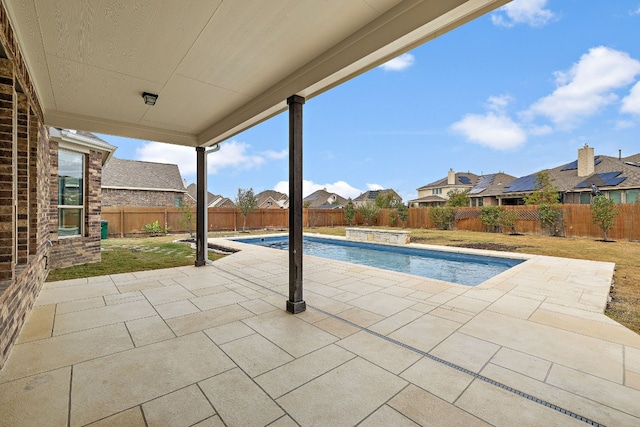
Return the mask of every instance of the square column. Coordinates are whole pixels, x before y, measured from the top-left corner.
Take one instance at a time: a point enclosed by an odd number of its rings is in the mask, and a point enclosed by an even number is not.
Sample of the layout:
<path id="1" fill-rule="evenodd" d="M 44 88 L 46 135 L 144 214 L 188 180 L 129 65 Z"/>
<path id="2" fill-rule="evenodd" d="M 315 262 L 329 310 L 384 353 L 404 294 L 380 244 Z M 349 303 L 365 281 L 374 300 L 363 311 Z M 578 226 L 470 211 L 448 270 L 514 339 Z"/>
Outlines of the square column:
<path id="1" fill-rule="evenodd" d="M 305 311 L 306 305 L 303 299 L 303 253 L 302 249 L 303 225 L 303 202 L 302 193 L 303 147 L 302 114 L 305 98 L 294 95 L 286 99 L 289 106 L 289 298 L 286 304 L 286 310 L 294 314 Z"/>
<path id="2" fill-rule="evenodd" d="M 198 267 L 206 264 L 208 248 L 207 229 L 207 225 L 205 224 L 207 204 L 206 189 L 206 179 L 207 175 L 206 166 L 206 155 L 204 147 L 196 147 L 197 167 L 197 174 L 196 183 L 197 187 L 196 194 L 196 255 L 195 266 Z"/>

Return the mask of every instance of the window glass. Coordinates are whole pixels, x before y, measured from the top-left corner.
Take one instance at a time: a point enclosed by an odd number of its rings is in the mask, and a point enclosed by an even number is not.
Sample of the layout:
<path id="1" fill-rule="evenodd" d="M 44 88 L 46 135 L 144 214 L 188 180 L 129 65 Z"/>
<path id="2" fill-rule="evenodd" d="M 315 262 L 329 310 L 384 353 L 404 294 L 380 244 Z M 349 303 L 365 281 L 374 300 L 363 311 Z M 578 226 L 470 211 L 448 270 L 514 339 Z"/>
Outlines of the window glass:
<path id="1" fill-rule="evenodd" d="M 58 210 L 59 232 L 59 237 L 81 235 L 82 231 L 84 203 L 84 155 L 77 153 L 61 150 L 58 151 Z"/>
<path id="2" fill-rule="evenodd" d="M 609 198 L 615 202 L 616 204 L 620 204 L 621 202 L 621 192 L 620 190 L 616 190 L 614 191 L 609 191 Z"/>
<path id="3" fill-rule="evenodd" d="M 625 193 L 626 199 L 626 203 L 637 203 L 639 198 L 639 190 L 637 189 L 634 189 L 630 190 L 626 190 L 626 195 Z"/>
<path id="4" fill-rule="evenodd" d="M 580 204 L 590 204 L 591 202 L 591 194 L 588 192 L 581 192 L 580 195 Z"/>

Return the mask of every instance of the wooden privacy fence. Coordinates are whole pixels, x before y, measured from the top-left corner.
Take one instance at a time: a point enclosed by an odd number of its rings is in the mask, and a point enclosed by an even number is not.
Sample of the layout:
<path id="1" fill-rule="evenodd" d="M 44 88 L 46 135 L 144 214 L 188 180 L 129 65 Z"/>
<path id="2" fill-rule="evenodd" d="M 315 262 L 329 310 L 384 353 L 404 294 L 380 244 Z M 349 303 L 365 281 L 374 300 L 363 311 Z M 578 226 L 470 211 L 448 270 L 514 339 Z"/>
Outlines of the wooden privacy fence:
<path id="1" fill-rule="evenodd" d="M 177 208 L 103 207 L 102 212 L 102 219 L 108 221 L 108 236 L 113 237 L 144 235 L 144 226 L 157 220 L 161 226 L 170 228 L 170 232 L 188 232 L 188 228 L 180 224 L 184 219 L 184 214 Z M 590 205 L 561 205 L 563 220 L 560 234 L 569 237 L 585 237 L 602 238 L 602 231 L 593 223 Z M 621 213 L 615 219 L 615 225 L 608 233 L 608 238 L 615 239 L 640 240 L 640 203 L 616 205 Z M 289 211 L 285 209 L 258 209 L 247 216 L 246 229 L 287 229 L 289 222 Z M 208 231 L 227 231 L 242 230 L 243 217 L 236 208 L 209 208 L 208 213 Z M 342 209 L 303 209 L 303 224 L 307 227 L 340 226 L 348 225 Z M 542 234 L 537 208 L 533 206 L 506 206 L 504 208 L 518 213 L 514 231 L 525 234 Z M 458 230 L 487 231 L 480 220 L 481 208 L 457 208 L 454 226 Z M 409 218 L 404 226 L 411 228 L 435 228 L 436 226 L 429 217 L 429 208 L 409 208 Z M 390 227 L 390 210 L 382 209 L 374 225 Z M 352 225 L 363 225 L 363 220 L 357 212 Z M 400 228 L 403 224 L 397 218 L 395 226 Z M 195 209 L 193 213 L 195 231 Z"/>

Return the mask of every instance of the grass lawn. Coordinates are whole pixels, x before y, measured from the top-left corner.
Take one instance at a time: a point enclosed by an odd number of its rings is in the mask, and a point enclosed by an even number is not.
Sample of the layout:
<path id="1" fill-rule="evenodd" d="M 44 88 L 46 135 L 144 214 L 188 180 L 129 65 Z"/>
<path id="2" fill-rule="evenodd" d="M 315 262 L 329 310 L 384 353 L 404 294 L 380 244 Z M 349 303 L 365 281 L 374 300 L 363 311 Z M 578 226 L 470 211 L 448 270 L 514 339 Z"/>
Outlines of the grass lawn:
<path id="1" fill-rule="evenodd" d="M 139 238 L 106 239 L 101 241 L 102 249 L 101 262 L 53 270 L 49 274 L 46 281 L 54 281 L 114 274 L 193 265 L 196 257 L 195 250 L 187 243 L 174 243 L 175 240 L 188 237 L 188 235 L 171 235 L 158 237 Z M 209 259 L 213 261 L 225 256 L 208 251 Z"/>
<path id="2" fill-rule="evenodd" d="M 640 243 L 627 241 L 603 242 L 595 239 L 565 238 L 529 235 L 513 235 L 462 231 L 411 229 L 411 242 L 439 245 L 471 247 L 552 256 L 612 262 L 616 264 L 613 299 L 605 312 L 608 316 L 640 334 L 640 252 Z M 172 242 L 188 235 L 162 237 L 101 240 L 103 249 L 101 262 L 51 271 L 46 281 L 53 281 L 189 265 L 193 265 L 195 258 L 195 251 L 188 244 Z M 305 228 L 305 232 L 345 236 L 345 227 Z M 238 235 L 237 233 L 210 233 L 210 237 L 220 237 Z M 209 252 L 209 259 L 215 260 L 225 256 Z M 268 233 L 262 230 L 246 234 L 263 234 Z"/>

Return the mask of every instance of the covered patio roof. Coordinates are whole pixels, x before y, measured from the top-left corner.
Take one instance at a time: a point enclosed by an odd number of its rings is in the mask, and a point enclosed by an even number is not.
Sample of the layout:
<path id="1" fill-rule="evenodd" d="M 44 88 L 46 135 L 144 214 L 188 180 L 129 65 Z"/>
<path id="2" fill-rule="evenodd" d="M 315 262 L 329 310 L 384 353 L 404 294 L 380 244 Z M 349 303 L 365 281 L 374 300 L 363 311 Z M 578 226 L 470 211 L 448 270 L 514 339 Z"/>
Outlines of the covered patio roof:
<path id="1" fill-rule="evenodd" d="M 329 89 L 508 2 L 509 0 L 399 0 L 322 1 L 274 0 L 266 2 L 207 0 L 183 2 L 130 0 L 126 2 L 71 0 L 60 2 L 29 0 L 13 0 L 5 4 L 41 105 L 47 125 L 197 147 L 209 146 L 222 141 L 287 109 L 286 99 L 294 94 L 309 99 Z M 142 99 L 143 91 L 159 95 L 156 106 L 146 106 Z"/>

